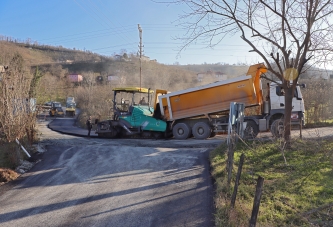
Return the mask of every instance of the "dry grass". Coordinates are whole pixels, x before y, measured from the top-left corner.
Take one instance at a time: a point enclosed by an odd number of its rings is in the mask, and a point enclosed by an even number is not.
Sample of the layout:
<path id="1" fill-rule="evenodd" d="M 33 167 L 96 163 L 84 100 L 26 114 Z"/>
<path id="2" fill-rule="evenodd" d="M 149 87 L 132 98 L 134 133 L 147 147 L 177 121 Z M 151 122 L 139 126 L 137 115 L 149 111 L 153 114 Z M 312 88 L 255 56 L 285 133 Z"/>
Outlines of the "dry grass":
<path id="1" fill-rule="evenodd" d="M 4 182 L 8 182 L 14 180 L 19 177 L 19 174 L 12 170 L 7 168 L 0 168 L 0 183 Z"/>

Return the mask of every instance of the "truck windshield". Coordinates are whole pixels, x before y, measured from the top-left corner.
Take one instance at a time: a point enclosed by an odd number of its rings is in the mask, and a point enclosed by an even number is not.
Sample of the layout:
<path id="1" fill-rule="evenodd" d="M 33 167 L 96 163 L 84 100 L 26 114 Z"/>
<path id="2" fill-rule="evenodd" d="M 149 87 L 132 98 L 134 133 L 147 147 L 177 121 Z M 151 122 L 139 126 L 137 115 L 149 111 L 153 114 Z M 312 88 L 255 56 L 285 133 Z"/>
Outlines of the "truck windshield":
<path id="1" fill-rule="evenodd" d="M 126 103 L 126 104 L 135 106 L 136 105 L 148 105 L 148 95 L 143 93 L 133 93 L 119 92 L 121 93 L 117 93 L 116 98 L 115 100 L 116 104 L 122 104 Z M 153 95 L 150 95 L 149 101 L 151 102 L 151 96 Z"/>
<path id="2" fill-rule="evenodd" d="M 285 96 L 285 92 L 283 87 L 279 86 L 276 87 L 276 92 L 277 96 Z M 294 97 L 298 98 L 298 96 L 297 87 L 294 92 Z"/>
<path id="3" fill-rule="evenodd" d="M 54 105 L 53 103 L 54 107 L 61 107 L 61 104 L 59 103 L 54 103 Z"/>

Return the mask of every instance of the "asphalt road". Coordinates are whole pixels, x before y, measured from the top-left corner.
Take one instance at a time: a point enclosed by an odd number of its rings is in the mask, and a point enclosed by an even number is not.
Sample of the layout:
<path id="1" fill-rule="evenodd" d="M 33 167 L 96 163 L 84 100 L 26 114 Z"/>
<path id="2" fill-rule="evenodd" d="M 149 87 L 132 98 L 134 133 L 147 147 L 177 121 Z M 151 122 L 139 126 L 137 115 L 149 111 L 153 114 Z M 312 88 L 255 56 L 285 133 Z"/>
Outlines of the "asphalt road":
<path id="1" fill-rule="evenodd" d="M 31 170 L 9 185 L 9 189 L 1 192 L 0 199 L 0 226 L 166 226 L 214 226 L 213 186 L 209 172 L 208 154 L 210 149 L 224 141 L 218 140 L 212 145 L 192 141 L 148 140 L 121 139 L 117 140 L 77 137 L 52 131 L 46 127 L 46 122 L 40 122 L 41 142 L 48 150 L 42 155 L 42 161 L 36 164 Z M 65 118 L 57 120 L 68 123 L 72 121 Z"/>

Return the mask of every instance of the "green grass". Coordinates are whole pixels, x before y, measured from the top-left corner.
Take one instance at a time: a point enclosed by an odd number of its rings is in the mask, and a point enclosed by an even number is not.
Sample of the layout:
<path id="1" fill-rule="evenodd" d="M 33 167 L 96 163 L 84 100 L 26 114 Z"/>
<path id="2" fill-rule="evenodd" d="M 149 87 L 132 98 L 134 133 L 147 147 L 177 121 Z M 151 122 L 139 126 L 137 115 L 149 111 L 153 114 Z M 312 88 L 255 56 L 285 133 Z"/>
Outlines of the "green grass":
<path id="1" fill-rule="evenodd" d="M 226 164 L 227 159 L 226 152 L 227 148 L 226 145 L 222 145 L 211 153 L 212 173 L 216 181 L 217 190 L 215 199 L 217 208 L 216 221 L 217 226 L 248 226 L 251 215 L 255 191 L 256 181 L 259 175 L 265 178 L 263 193 L 261 199 L 260 210 L 257 221 L 257 226 L 310 226 L 310 222 L 317 223 L 321 223 L 331 218 L 333 221 L 333 215 L 331 211 L 332 206 L 307 214 L 305 213 L 316 208 L 324 207 L 333 202 L 333 172 L 332 167 L 333 141 L 311 141 L 293 141 L 291 150 L 284 151 L 285 156 L 287 163 L 285 163 L 279 142 L 271 142 L 263 143 L 253 142 L 247 145 L 242 144 L 238 144 L 235 150 L 235 162 L 233 170 L 233 180 L 230 186 L 227 185 Z M 240 156 L 243 152 L 245 155 L 245 160 L 237 196 L 237 199 L 234 210 L 230 208 L 230 198 L 232 194 Z"/>
<path id="2" fill-rule="evenodd" d="M 319 122 L 311 123 L 307 123 L 305 126 L 305 128 L 313 128 L 324 127 L 328 127 L 333 126 L 333 120 L 327 120 L 324 122 Z"/>
<path id="3" fill-rule="evenodd" d="M 333 119 L 329 117 L 332 115 L 330 114 L 329 113 L 329 109 L 327 106 L 321 111 L 316 110 L 312 107 L 307 107 L 305 113 L 305 127 L 309 128 L 320 127 L 332 126 L 333 124 Z M 322 113 L 317 116 L 315 116 L 315 113 L 319 113 L 317 112 Z"/>

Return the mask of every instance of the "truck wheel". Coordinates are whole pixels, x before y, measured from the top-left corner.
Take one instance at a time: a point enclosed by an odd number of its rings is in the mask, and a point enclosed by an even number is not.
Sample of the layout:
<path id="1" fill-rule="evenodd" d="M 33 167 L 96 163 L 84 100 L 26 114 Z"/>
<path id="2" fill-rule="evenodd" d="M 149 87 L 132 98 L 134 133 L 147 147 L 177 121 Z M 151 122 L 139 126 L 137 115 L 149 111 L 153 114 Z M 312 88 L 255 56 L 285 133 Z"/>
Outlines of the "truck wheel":
<path id="1" fill-rule="evenodd" d="M 207 123 L 203 122 L 198 122 L 193 126 L 192 131 L 193 136 L 197 139 L 207 139 L 211 134 L 211 128 Z"/>
<path id="2" fill-rule="evenodd" d="M 187 139 L 190 135 L 191 131 L 189 126 L 185 123 L 177 123 L 173 128 L 173 134 L 176 140 L 177 139 Z"/>
<path id="3" fill-rule="evenodd" d="M 258 125 L 253 121 L 247 121 L 247 124 L 245 129 L 244 130 L 244 139 L 253 139 L 258 135 L 259 131 Z"/>
<path id="4" fill-rule="evenodd" d="M 281 138 L 283 135 L 284 130 L 284 126 L 283 119 L 277 119 L 275 120 L 274 120 L 271 126 L 270 130 L 273 136 L 277 138 Z"/>

